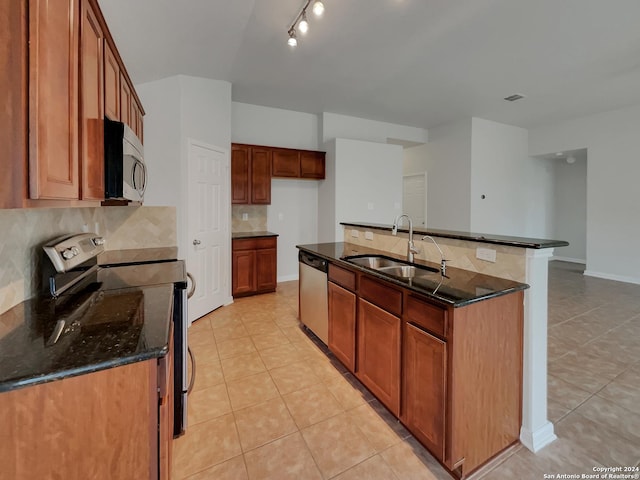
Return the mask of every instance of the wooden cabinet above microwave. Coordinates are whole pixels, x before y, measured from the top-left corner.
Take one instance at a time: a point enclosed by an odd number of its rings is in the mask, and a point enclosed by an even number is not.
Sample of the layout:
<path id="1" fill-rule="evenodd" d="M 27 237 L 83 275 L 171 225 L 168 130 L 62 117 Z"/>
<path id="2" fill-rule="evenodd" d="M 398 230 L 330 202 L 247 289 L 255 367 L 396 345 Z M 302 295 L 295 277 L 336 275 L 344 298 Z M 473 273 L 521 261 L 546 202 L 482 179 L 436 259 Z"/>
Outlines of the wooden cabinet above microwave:
<path id="1" fill-rule="evenodd" d="M 3 146 L 3 158 L 0 164 L 0 208 L 59 206 L 97 206 L 104 197 L 102 125 L 104 116 L 120 121 L 122 101 L 120 91 L 125 84 L 129 92 L 128 110 L 134 113 L 125 121 L 142 140 L 142 119 L 144 111 L 111 36 L 96 0 L 63 0 L 52 2 L 41 0 L 29 0 L 22 2 L 1 2 L 0 7 L 0 40 L 9 54 L 3 64 L 6 74 L 0 77 L 0 90 L 5 107 L 0 114 L 0 142 Z M 118 97 L 113 97 L 114 87 Z"/>

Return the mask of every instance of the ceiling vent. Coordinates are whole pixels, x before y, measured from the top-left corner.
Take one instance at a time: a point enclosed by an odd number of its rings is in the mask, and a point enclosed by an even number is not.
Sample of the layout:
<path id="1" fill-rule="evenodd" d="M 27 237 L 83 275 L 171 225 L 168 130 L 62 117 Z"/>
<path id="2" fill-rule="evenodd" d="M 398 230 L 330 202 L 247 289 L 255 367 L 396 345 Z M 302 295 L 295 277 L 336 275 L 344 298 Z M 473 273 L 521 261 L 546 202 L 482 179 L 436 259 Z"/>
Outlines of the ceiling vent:
<path id="1" fill-rule="evenodd" d="M 510 101 L 511 102 L 519 100 L 526 97 L 524 96 L 526 95 L 519 94 L 515 93 L 517 94 L 513 94 L 504 98 L 504 100 Z"/>

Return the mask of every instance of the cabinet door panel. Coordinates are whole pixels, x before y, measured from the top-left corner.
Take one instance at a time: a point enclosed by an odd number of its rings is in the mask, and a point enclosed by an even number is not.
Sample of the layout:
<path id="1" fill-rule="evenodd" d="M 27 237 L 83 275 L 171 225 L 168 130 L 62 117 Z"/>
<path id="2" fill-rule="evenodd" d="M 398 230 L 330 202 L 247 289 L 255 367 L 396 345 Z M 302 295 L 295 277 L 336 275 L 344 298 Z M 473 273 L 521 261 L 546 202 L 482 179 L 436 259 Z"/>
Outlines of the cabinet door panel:
<path id="1" fill-rule="evenodd" d="M 109 44 L 105 41 L 104 79 L 105 93 L 105 115 L 110 119 L 116 121 L 120 121 L 120 68 L 118 63 Z"/>
<path id="2" fill-rule="evenodd" d="M 256 271 L 255 267 L 256 257 L 255 251 L 241 251 L 232 253 L 232 294 L 235 295 L 253 293 L 256 289 Z"/>
<path id="3" fill-rule="evenodd" d="M 133 131 L 132 120 L 132 100 L 131 89 L 126 79 L 122 73 L 120 75 L 120 121 L 128 125 Z"/>
<path id="4" fill-rule="evenodd" d="M 325 156 L 324 152 L 310 152 L 304 151 L 300 153 L 300 178 L 321 179 L 325 179 Z"/>
<path id="5" fill-rule="evenodd" d="M 278 149 L 273 149 L 273 159 L 272 163 L 273 167 L 273 176 L 278 177 L 293 177 L 295 178 L 300 177 L 300 152 L 296 150 Z"/>
<path id="6" fill-rule="evenodd" d="M 232 204 L 250 204 L 249 185 L 249 174 L 250 150 L 248 146 L 232 145 L 231 168 L 231 180 Z"/>
<path id="7" fill-rule="evenodd" d="M 275 247 L 268 249 L 260 249 L 256 250 L 256 291 L 260 292 L 275 291 L 277 284 L 277 255 Z"/>
<path id="8" fill-rule="evenodd" d="M 355 372 L 356 364 L 355 348 L 356 344 L 356 298 L 355 294 L 331 282 L 328 283 L 329 321 L 329 334 L 328 347 L 335 355 L 351 372 Z"/>
<path id="9" fill-rule="evenodd" d="M 271 204 L 271 153 L 270 149 L 251 148 L 251 172 L 250 176 L 251 192 L 251 204 Z"/>
<path id="10" fill-rule="evenodd" d="M 357 336 L 358 340 L 357 363 L 356 375 L 371 391 L 394 415 L 399 416 L 400 393 L 400 338 L 401 322 L 399 318 L 364 300 L 358 299 L 358 309 Z"/>
<path id="11" fill-rule="evenodd" d="M 77 199 L 79 195 L 78 152 L 78 99 L 79 5 L 77 0 L 50 2 L 43 0 L 29 0 L 29 124 L 30 130 L 29 163 L 30 197 L 36 199 Z"/>
<path id="12" fill-rule="evenodd" d="M 440 460 L 444 462 L 445 434 L 446 357 L 446 343 L 410 324 L 406 324 L 404 342 L 404 414 L 405 422 L 413 434 Z"/>
<path id="13" fill-rule="evenodd" d="M 81 100 L 81 122 L 80 126 L 81 150 L 81 198 L 99 200 L 104 198 L 104 128 L 103 123 L 104 113 L 103 34 L 96 15 L 88 0 L 82 0 L 81 17 L 81 52 L 80 56 L 81 74 L 80 96 Z"/>

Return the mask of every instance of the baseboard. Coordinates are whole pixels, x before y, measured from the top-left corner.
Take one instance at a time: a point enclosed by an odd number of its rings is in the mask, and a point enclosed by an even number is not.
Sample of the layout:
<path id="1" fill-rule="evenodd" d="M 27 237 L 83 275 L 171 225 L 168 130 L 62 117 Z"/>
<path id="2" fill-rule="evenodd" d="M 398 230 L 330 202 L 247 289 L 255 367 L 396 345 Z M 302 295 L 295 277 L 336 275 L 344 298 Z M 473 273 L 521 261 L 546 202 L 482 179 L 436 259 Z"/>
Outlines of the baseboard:
<path id="1" fill-rule="evenodd" d="M 549 258 L 549 261 L 554 261 L 554 260 L 572 263 L 574 263 L 586 265 L 586 259 L 578 259 L 570 257 L 557 256 L 553 256 Z"/>
<path id="2" fill-rule="evenodd" d="M 525 447 L 534 453 L 537 452 L 557 439 L 557 437 L 554 432 L 554 424 L 548 421 L 547 423 L 535 431 L 531 431 L 522 427 L 520 434 L 520 441 Z"/>
<path id="3" fill-rule="evenodd" d="M 598 272 L 590 270 L 585 270 L 584 275 L 593 277 L 622 282 L 636 284 L 640 284 L 640 277 L 634 277 L 611 274 L 602 272 Z"/>
<path id="4" fill-rule="evenodd" d="M 278 276 L 277 281 L 277 283 L 279 283 L 291 281 L 297 281 L 299 278 L 299 274 L 295 274 L 282 276 Z"/>

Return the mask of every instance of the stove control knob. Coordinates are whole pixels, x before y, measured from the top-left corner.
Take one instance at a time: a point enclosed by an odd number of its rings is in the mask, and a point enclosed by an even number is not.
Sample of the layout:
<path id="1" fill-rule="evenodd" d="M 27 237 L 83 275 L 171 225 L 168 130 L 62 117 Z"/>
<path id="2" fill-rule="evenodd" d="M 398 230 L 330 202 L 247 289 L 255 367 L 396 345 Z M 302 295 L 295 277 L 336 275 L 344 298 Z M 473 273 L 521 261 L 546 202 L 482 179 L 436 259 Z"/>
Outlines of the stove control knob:
<path id="1" fill-rule="evenodd" d="M 93 239 L 92 237 L 92 241 L 95 247 L 96 246 L 104 245 L 105 241 L 103 237 L 94 237 Z"/>
<path id="2" fill-rule="evenodd" d="M 69 260 L 73 258 L 73 257 L 78 254 L 72 250 L 74 249 L 70 248 L 66 248 L 62 253 L 62 257 L 67 260 Z"/>

